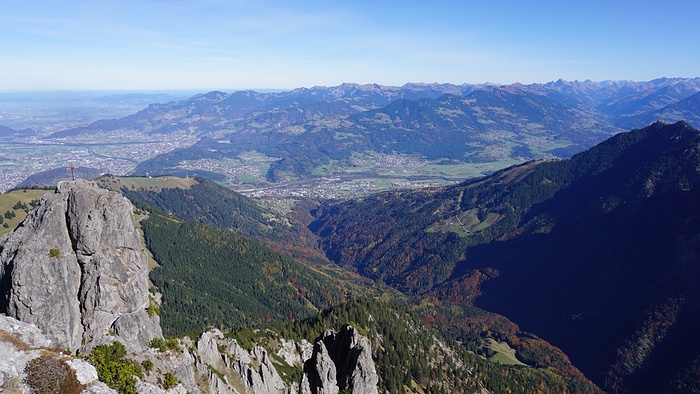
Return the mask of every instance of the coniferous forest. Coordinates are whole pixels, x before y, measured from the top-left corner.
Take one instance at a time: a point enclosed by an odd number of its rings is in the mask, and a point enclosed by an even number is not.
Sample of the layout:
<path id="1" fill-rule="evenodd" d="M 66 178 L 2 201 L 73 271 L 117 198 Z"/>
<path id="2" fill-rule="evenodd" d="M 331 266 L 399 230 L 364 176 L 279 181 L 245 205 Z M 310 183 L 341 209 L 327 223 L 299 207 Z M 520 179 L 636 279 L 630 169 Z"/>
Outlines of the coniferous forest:
<path id="1" fill-rule="evenodd" d="M 161 310 L 161 319 L 164 331 L 169 335 L 181 335 L 201 331 L 209 327 L 234 327 L 242 325 L 259 325 L 263 323 L 282 322 L 306 317 L 315 311 L 343 300 L 346 289 L 335 280 L 298 262 L 273 251 L 267 246 L 241 237 L 230 231 L 197 222 L 182 222 L 164 215 L 152 214 L 142 225 L 147 246 L 159 264 L 150 274 L 152 282 L 163 294 L 163 304 Z"/>

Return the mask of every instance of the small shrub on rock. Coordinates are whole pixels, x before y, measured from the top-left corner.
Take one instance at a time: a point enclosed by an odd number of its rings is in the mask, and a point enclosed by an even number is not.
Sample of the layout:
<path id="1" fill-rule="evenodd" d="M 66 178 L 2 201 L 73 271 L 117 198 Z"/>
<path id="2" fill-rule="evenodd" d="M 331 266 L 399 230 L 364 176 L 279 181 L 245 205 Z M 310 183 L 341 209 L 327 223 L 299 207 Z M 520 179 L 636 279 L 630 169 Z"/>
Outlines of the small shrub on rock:
<path id="1" fill-rule="evenodd" d="M 25 382 L 33 390 L 31 392 L 40 393 L 78 394 L 83 391 L 85 387 L 78 381 L 76 373 L 59 355 L 45 353 L 29 362 L 24 370 L 27 375 Z"/>
<path id="2" fill-rule="evenodd" d="M 143 379 L 143 372 L 140 365 L 134 360 L 125 357 L 126 353 L 126 349 L 124 345 L 118 341 L 110 345 L 101 345 L 94 348 L 88 358 L 88 359 L 96 368 L 99 380 L 103 382 L 120 393 L 129 394 L 136 394 L 136 386 L 137 378 Z"/>

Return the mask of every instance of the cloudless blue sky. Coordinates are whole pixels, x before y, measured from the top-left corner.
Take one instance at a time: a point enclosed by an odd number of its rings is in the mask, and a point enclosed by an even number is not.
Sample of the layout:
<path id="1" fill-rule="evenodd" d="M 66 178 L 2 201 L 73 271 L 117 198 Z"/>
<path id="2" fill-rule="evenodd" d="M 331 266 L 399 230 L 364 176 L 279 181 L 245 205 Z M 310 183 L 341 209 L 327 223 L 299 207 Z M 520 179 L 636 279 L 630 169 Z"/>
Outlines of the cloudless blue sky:
<path id="1" fill-rule="evenodd" d="M 121 0 L 117 1 L 1 0 L 0 5 L 0 90 L 46 89 L 119 89 L 130 90 L 276 88 L 283 89 L 350 82 L 398 85 L 410 82 L 482 83 L 545 82 L 561 78 L 569 80 L 646 80 L 662 77 L 700 77 L 700 2 L 694 0 L 578 1 L 561 0 L 501 1 L 497 0 L 425 1 L 306 0 L 294 1 L 272 0 Z"/>

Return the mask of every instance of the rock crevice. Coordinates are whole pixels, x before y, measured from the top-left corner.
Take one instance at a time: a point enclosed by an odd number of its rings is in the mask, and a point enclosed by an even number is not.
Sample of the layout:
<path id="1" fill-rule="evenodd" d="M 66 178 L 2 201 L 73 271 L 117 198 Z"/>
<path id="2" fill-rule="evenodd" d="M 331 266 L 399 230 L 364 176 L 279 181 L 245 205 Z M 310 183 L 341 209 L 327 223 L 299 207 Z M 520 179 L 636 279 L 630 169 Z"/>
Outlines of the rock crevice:
<path id="1" fill-rule="evenodd" d="M 346 326 L 339 332 L 327 331 L 316 341 L 311 359 L 305 361 L 300 390 L 300 394 L 336 394 L 343 390 L 355 393 L 377 393 L 378 377 L 372 357 L 371 346 L 368 339 L 360 334 L 353 326 Z"/>

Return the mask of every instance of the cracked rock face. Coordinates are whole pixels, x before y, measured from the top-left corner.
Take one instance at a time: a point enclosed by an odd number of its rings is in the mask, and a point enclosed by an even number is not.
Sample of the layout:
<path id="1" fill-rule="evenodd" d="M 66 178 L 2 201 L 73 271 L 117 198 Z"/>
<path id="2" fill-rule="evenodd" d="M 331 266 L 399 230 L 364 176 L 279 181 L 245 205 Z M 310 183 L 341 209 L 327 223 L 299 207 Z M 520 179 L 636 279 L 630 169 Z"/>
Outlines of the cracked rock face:
<path id="1" fill-rule="evenodd" d="M 372 357 L 371 346 L 367 338 L 361 335 L 354 327 L 346 326 L 338 333 L 327 331 L 315 343 L 312 357 L 305 362 L 300 389 L 300 394 L 335 394 L 343 390 L 349 390 L 353 393 L 377 393 L 378 377 Z"/>
<path id="2" fill-rule="evenodd" d="M 131 351 L 139 351 L 145 348 L 145 343 L 162 335 L 157 316 L 149 316 L 146 311 L 149 304 L 147 256 L 141 242 L 141 237 L 134 224 L 131 203 L 120 194 L 101 189 L 93 182 L 78 180 L 60 183 L 55 194 L 47 194 L 19 227 L 0 241 L 0 311 L 21 321 L 37 325 L 58 347 L 88 353 L 94 346 L 119 340 Z"/>
<path id="3" fill-rule="evenodd" d="M 197 343 L 197 352 L 195 364 L 199 373 L 207 376 L 210 393 L 227 394 L 231 393 L 250 394 L 281 394 L 296 393 L 295 387 L 288 387 L 276 369 L 266 349 L 260 346 L 256 346 L 250 350 L 246 350 L 239 346 L 235 340 L 226 338 L 219 330 L 213 329 L 202 334 Z M 212 372 L 212 368 L 226 376 L 224 381 Z"/>

